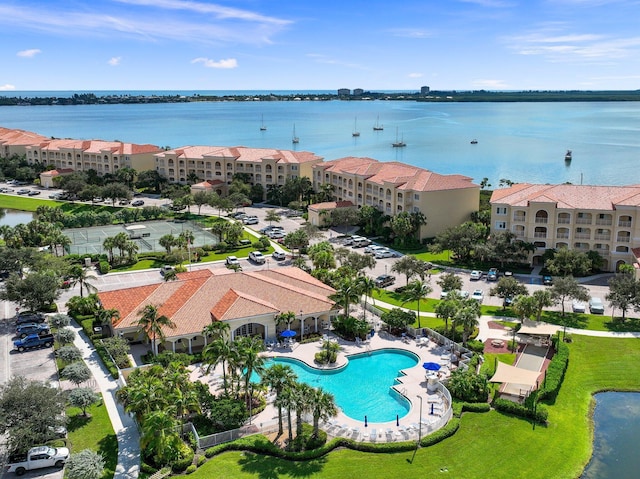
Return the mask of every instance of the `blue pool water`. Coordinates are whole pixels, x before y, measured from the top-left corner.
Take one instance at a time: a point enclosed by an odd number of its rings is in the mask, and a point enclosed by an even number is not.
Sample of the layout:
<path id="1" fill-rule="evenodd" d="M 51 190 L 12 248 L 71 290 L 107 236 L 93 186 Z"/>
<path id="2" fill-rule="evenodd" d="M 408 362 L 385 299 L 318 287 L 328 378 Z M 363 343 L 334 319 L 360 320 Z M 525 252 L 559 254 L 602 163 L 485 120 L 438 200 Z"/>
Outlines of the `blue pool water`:
<path id="1" fill-rule="evenodd" d="M 409 412 L 410 404 L 406 399 L 390 388 L 395 384 L 395 378 L 401 376 L 400 370 L 414 367 L 418 362 L 418 356 L 405 351 L 386 349 L 350 356 L 348 365 L 337 371 L 325 371 L 312 368 L 298 360 L 286 358 L 275 358 L 266 365 L 277 363 L 290 365 L 300 381 L 315 387 L 319 387 L 335 396 L 336 403 L 345 415 L 363 422 L 366 414 L 368 422 L 385 422 L 395 420 L 396 416 L 403 417 Z"/>

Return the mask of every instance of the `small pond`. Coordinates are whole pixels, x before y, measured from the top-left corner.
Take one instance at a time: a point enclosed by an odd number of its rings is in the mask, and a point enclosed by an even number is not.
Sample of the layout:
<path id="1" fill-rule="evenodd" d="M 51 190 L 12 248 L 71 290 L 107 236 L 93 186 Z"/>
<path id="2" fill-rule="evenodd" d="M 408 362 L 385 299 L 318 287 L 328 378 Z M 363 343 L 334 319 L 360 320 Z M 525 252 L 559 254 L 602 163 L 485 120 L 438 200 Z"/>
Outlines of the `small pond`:
<path id="1" fill-rule="evenodd" d="M 595 395 L 596 405 L 594 413 L 594 434 L 593 455 L 583 474 L 580 479 L 594 479 L 627 478 L 639 477 L 638 472 L 640 468 L 640 456 L 638 452 L 638 445 L 640 441 L 640 393 L 606 392 Z"/>
<path id="2" fill-rule="evenodd" d="M 0 225 L 7 225 L 13 227 L 19 224 L 27 224 L 33 220 L 33 213 L 29 212 L 22 211 L 9 209 L 0 209 Z"/>

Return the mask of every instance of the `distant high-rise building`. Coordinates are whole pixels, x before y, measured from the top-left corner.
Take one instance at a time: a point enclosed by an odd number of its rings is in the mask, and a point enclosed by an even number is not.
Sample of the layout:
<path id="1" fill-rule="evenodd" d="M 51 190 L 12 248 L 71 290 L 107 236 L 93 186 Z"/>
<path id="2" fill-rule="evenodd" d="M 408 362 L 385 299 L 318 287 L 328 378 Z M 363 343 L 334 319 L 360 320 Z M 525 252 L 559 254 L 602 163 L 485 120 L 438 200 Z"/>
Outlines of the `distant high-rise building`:
<path id="1" fill-rule="evenodd" d="M 357 88 L 353 90 L 353 95 L 356 96 L 361 96 L 364 92 L 364 90 L 360 88 Z"/>
<path id="2" fill-rule="evenodd" d="M 337 91 L 338 96 L 348 96 L 351 94 L 351 90 L 347 88 L 342 88 Z"/>
<path id="3" fill-rule="evenodd" d="M 428 94 L 430 91 L 430 87 L 428 86 L 422 86 L 420 90 L 420 93 L 423 94 Z"/>

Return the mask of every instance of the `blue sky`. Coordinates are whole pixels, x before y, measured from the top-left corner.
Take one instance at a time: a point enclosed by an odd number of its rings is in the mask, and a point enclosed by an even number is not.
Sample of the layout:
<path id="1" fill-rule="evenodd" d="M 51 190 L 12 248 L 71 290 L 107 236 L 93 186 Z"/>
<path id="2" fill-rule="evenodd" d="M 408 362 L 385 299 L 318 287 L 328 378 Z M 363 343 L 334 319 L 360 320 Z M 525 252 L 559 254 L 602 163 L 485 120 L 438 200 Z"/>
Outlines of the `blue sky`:
<path id="1" fill-rule="evenodd" d="M 518 90 L 567 89 L 640 89 L 640 0 L 242 0 L 228 1 L 188 0 L 3 0 L 0 6 L 3 21 L 0 45 L 0 91 L 27 90 L 192 90 L 299 90 L 357 88 L 368 90 L 417 90 L 424 85 L 443 90 L 496 89 Z"/>

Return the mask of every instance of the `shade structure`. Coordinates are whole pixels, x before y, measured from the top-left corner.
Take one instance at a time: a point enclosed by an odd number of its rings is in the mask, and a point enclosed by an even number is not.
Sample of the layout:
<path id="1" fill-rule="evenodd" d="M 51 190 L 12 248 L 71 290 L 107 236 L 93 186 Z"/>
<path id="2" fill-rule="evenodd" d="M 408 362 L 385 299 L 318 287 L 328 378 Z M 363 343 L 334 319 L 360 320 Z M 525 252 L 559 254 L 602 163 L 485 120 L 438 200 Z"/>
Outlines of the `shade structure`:
<path id="1" fill-rule="evenodd" d="M 489 381 L 492 382 L 511 383 L 525 385 L 531 387 L 536 386 L 540 372 L 523 369 L 500 362 L 498 362 L 495 374 Z"/>
<path id="2" fill-rule="evenodd" d="M 440 364 L 433 362 L 426 362 L 424 363 L 423 364 L 423 368 L 430 371 L 437 371 L 441 369 L 441 368 Z"/>
<path id="3" fill-rule="evenodd" d="M 296 332 L 292 330 L 288 329 L 286 330 L 285 330 L 279 335 L 282 337 L 286 338 L 290 338 L 296 336 Z"/>

